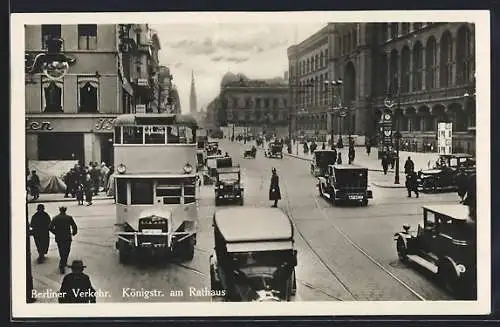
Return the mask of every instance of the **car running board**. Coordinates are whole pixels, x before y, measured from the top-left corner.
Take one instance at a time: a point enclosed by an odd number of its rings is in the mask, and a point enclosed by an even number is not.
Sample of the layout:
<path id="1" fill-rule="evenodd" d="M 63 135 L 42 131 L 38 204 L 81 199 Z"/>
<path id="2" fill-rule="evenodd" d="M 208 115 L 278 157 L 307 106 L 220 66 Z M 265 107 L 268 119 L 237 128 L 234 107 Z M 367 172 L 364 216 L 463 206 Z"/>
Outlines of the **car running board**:
<path id="1" fill-rule="evenodd" d="M 439 273 L 438 272 L 438 266 L 433 263 L 417 255 L 407 255 L 408 259 L 413 262 L 414 262 L 432 272 L 435 274 Z"/>

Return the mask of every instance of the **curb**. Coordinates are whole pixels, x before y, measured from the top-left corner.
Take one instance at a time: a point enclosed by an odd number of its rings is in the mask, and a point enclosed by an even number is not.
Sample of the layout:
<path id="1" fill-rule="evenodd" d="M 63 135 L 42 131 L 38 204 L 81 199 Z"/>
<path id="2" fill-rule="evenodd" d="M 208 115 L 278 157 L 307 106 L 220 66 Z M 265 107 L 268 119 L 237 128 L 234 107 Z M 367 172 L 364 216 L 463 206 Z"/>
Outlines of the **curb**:
<path id="1" fill-rule="evenodd" d="M 302 157 L 297 155 L 285 153 L 285 156 L 288 156 L 292 158 L 300 159 L 300 160 L 312 162 L 312 159 Z M 382 172 L 384 171 L 382 169 L 378 169 L 368 168 L 369 171 Z M 388 172 L 394 172 L 394 170 L 389 169 Z"/>
<path id="2" fill-rule="evenodd" d="M 376 182 L 371 182 L 370 184 L 376 187 L 382 188 L 393 189 L 405 189 L 407 188 L 403 185 L 399 184 L 380 184 Z"/>
<path id="3" fill-rule="evenodd" d="M 76 199 L 72 198 L 63 198 L 65 197 L 58 199 L 49 199 L 45 200 L 38 198 L 40 199 L 28 201 L 26 202 L 30 203 L 39 203 L 58 202 L 67 202 L 76 201 Z M 115 198 L 113 197 L 100 197 L 98 198 L 93 198 L 92 201 L 105 200 L 111 200 Z"/>

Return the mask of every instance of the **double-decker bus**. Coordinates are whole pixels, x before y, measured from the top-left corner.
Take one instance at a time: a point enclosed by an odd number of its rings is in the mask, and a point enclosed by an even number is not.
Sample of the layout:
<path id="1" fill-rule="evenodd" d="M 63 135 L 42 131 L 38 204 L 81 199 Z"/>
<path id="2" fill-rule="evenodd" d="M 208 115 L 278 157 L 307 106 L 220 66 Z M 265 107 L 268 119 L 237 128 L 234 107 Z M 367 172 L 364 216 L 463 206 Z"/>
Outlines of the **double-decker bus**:
<path id="1" fill-rule="evenodd" d="M 116 222 L 120 228 L 116 244 L 120 262 L 125 264 L 131 262 L 134 258 L 146 255 L 155 255 L 174 256 L 184 260 L 191 260 L 194 255 L 194 247 L 196 243 L 197 211 L 197 175 L 193 167 L 196 167 L 196 132 L 198 127 L 194 117 L 187 115 L 163 114 L 126 114 L 117 117 L 114 124 L 114 158 L 117 165 L 115 174 Z"/>

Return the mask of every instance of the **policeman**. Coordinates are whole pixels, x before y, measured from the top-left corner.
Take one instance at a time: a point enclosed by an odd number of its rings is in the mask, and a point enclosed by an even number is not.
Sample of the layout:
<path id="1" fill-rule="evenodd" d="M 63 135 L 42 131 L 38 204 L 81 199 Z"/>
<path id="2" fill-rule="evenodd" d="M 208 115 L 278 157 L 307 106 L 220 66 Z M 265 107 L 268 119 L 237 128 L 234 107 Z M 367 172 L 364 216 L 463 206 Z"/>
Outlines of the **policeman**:
<path id="1" fill-rule="evenodd" d="M 58 299 L 60 303 L 96 303 L 95 291 L 88 275 L 82 272 L 85 267 L 82 260 L 74 260 L 69 268 L 71 268 L 71 273 L 67 274 L 64 278 L 61 285 L 60 292 L 63 295 Z"/>
<path id="2" fill-rule="evenodd" d="M 65 274 L 65 268 L 67 264 L 67 260 L 70 252 L 72 240 L 72 236 L 75 236 L 77 233 L 77 226 L 72 216 L 66 215 L 67 208 L 63 206 L 59 208 L 60 213 L 54 217 L 50 224 L 49 229 L 55 236 L 56 244 L 57 242 L 60 257 L 59 268 L 61 274 Z"/>
<path id="3" fill-rule="evenodd" d="M 406 186 L 408 194 L 408 197 L 411 197 L 411 193 L 413 192 L 416 194 L 416 198 L 419 198 L 419 194 L 417 186 L 417 174 L 413 171 L 406 175 Z"/>

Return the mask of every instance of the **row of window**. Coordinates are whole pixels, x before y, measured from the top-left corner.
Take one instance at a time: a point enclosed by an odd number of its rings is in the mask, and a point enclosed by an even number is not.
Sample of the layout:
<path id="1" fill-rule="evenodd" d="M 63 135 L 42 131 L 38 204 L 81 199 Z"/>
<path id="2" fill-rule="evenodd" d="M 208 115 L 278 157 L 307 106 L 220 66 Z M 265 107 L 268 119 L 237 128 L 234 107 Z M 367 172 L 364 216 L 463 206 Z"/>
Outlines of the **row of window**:
<path id="1" fill-rule="evenodd" d="M 337 52 L 335 53 L 339 56 L 345 55 L 350 53 L 357 47 L 358 41 L 358 33 L 357 27 L 358 29 L 359 24 L 356 24 L 356 27 L 350 31 L 341 36 L 337 36 L 336 39 L 336 46 Z"/>
<path id="2" fill-rule="evenodd" d="M 97 50 L 97 24 L 81 24 L 77 25 L 78 35 L 78 49 L 85 50 Z M 53 38 L 61 38 L 61 25 L 41 25 L 41 33 L 42 49 L 47 49 L 47 41 Z"/>
<path id="3" fill-rule="evenodd" d="M 196 188 L 195 183 L 185 184 L 175 184 L 171 181 L 167 180 L 157 182 L 149 180 L 133 180 L 129 181 L 122 179 L 117 179 L 117 203 L 125 205 L 150 205 L 159 203 L 166 204 L 188 204 L 196 202 Z M 128 195 L 128 185 L 130 185 L 130 198 Z"/>
<path id="4" fill-rule="evenodd" d="M 99 112 L 99 107 L 100 103 L 99 98 L 99 78 L 94 76 L 77 76 L 77 87 L 78 89 L 77 100 L 79 112 L 84 113 L 95 113 Z M 41 79 L 41 106 L 43 112 L 52 113 L 64 112 L 63 106 L 64 102 L 64 80 L 52 80 L 42 76 Z"/>
<path id="5" fill-rule="evenodd" d="M 312 56 L 299 62 L 298 66 L 291 66 L 290 68 L 291 76 L 303 75 L 311 73 L 315 71 L 323 69 L 327 67 L 328 57 L 328 49 L 320 51 L 320 53 Z"/>
<path id="6" fill-rule="evenodd" d="M 396 39 L 401 36 L 405 36 L 411 32 L 411 25 L 413 25 L 413 30 L 414 32 L 419 30 L 426 26 L 430 25 L 432 23 L 428 22 L 426 23 L 401 23 L 401 30 L 399 29 L 400 23 L 386 23 L 382 26 L 381 33 L 381 40 L 380 38 L 381 43 L 385 43 L 387 41 Z"/>
<path id="7" fill-rule="evenodd" d="M 250 121 L 267 121 L 265 120 L 274 121 L 282 121 L 288 119 L 288 113 L 284 112 L 268 114 L 267 115 L 258 111 L 253 112 L 236 112 L 228 111 L 228 120 L 234 120 L 232 119 L 243 121 L 241 120 Z"/>
<path id="8" fill-rule="evenodd" d="M 328 120 L 327 116 L 319 116 L 322 118 L 313 118 L 312 116 L 300 117 L 300 115 L 297 121 L 297 125 L 299 129 L 318 130 L 326 130 L 328 126 Z M 345 133 L 354 132 L 356 127 L 356 114 L 351 114 L 350 116 L 339 119 L 339 117 L 334 117 L 333 127 L 336 132 L 340 131 L 340 126 L 342 126 L 342 132 Z"/>
<path id="9" fill-rule="evenodd" d="M 185 126 L 160 126 L 149 125 L 145 126 L 119 126 L 115 127 L 114 136 L 114 143 L 117 144 L 189 144 L 194 144 L 196 139 L 195 131 Z"/>
<path id="10" fill-rule="evenodd" d="M 271 106 L 274 108 L 279 108 L 281 103 L 281 107 L 287 107 L 287 100 L 284 98 L 253 98 L 249 97 L 241 98 L 231 97 L 228 106 L 236 108 L 270 108 Z"/>

